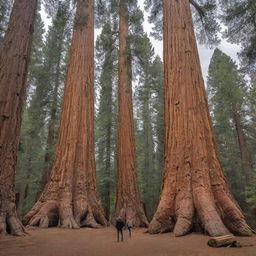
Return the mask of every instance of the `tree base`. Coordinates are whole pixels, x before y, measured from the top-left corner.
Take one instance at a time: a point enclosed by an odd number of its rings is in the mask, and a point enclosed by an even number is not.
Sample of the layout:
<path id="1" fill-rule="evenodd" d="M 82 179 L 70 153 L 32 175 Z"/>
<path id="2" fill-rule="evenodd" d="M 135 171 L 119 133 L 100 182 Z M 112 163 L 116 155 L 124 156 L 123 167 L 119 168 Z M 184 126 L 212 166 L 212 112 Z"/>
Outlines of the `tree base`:
<path id="1" fill-rule="evenodd" d="M 57 226 L 61 228 L 77 229 L 81 227 L 86 227 L 99 228 L 107 225 L 107 222 L 104 216 L 99 207 L 93 210 L 92 209 L 85 200 L 78 200 L 74 202 L 74 210 L 71 204 L 66 201 L 66 200 L 59 202 L 53 200 L 44 202 L 39 201 L 24 218 L 23 221 L 24 225 L 33 226 L 38 226 L 42 228 L 46 228 L 54 226 Z"/>
<path id="2" fill-rule="evenodd" d="M 212 237 L 229 235 L 233 234 L 243 236 L 252 236 L 252 230 L 248 225 L 239 207 L 230 195 L 224 190 L 219 188 L 214 191 L 215 202 L 213 199 L 204 189 L 200 189 L 195 193 L 188 195 L 188 193 L 178 193 L 171 205 L 166 204 L 166 200 L 160 201 L 160 203 L 154 217 L 149 226 L 149 233 L 153 234 L 173 231 L 175 236 L 183 236 L 190 232 L 199 230 L 208 234 Z"/>
<path id="3" fill-rule="evenodd" d="M 22 224 L 18 218 L 16 212 L 16 208 L 14 203 L 9 203 L 8 206 L 8 210 L 4 211 L 0 213 L 0 235 L 4 235 L 8 233 L 12 235 L 19 236 L 23 236 L 27 233 L 26 232 Z"/>
<path id="4" fill-rule="evenodd" d="M 136 207 L 130 207 L 124 208 L 124 207 L 117 211 L 116 212 L 115 217 L 118 218 L 120 218 L 124 220 L 126 225 L 129 224 L 133 226 L 131 227 L 148 227 L 149 224 L 143 210 L 138 210 L 134 208 Z"/>

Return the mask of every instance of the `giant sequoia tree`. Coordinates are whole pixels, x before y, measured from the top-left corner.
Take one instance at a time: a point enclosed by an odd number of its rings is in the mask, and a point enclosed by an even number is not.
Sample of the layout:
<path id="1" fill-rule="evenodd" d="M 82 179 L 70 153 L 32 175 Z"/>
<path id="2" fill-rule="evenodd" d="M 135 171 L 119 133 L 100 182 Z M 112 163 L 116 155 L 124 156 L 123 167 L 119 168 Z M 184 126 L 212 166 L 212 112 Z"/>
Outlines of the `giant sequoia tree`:
<path id="1" fill-rule="evenodd" d="M 242 235 L 251 235 L 251 231 L 238 205 L 230 193 L 221 167 L 209 113 L 196 43 L 193 26 L 189 0 L 182 0 L 174 1 L 164 0 L 164 48 L 165 124 L 165 159 L 163 183 L 159 205 L 149 228 L 150 233 L 155 233 L 173 230 L 176 236 L 186 235 L 193 227 L 200 225 L 211 236 L 225 235 L 231 232 Z"/>
<path id="2" fill-rule="evenodd" d="M 121 0 L 119 7 L 119 63 L 118 86 L 118 100 L 119 104 L 118 115 L 118 128 L 117 151 L 117 194 L 115 210 L 115 215 L 123 217 L 127 223 L 129 223 L 135 226 L 147 226 L 148 224 L 140 199 L 138 186 L 137 183 L 137 179 L 135 157 L 135 141 L 133 120 L 132 97 L 131 65 L 131 59 L 129 42 L 128 38 L 129 34 L 128 32 L 129 28 L 129 11 L 127 1 Z"/>
<path id="3" fill-rule="evenodd" d="M 94 0 L 79 0 L 77 3 L 77 8 L 73 32 L 73 36 L 71 46 L 71 53 L 65 88 L 59 133 L 56 149 L 55 157 L 50 178 L 42 194 L 37 202 L 30 212 L 24 218 L 24 223 L 31 225 L 38 225 L 41 227 L 46 227 L 59 224 L 61 227 L 72 228 L 77 228 L 80 226 L 87 226 L 96 227 L 107 224 L 101 204 L 99 200 L 96 188 L 96 175 L 94 153 L 94 127 L 93 123 L 94 115 L 94 92 L 93 88 L 94 80 L 94 73 L 93 69 L 94 61 Z"/>
<path id="4" fill-rule="evenodd" d="M 21 123 L 22 109 L 25 96 L 27 70 L 31 46 L 37 4 L 37 0 L 16 0 L 12 12 L 8 30 L 0 49 L 0 234 L 5 233 L 8 228 L 13 235 L 22 235 L 24 230 L 16 215 L 15 198 L 15 168 L 17 160 L 17 155 Z"/>

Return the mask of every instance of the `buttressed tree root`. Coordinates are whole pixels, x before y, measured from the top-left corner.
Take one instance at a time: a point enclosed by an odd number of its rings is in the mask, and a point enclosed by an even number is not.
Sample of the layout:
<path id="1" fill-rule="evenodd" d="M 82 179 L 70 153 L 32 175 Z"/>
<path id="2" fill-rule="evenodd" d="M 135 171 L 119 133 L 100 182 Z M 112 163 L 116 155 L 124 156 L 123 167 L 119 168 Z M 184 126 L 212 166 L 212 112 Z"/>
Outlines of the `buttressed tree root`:
<path id="1" fill-rule="evenodd" d="M 165 84 L 165 161 L 163 183 L 159 205 L 149 227 L 149 233 L 156 233 L 174 231 L 175 236 L 182 236 L 199 227 L 211 236 L 220 236 L 232 233 L 245 236 L 253 234 L 241 210 L 231 194 L 221 167 L 210 117 L 199 60 L 189 4 L 189 0 L 172 1 L 164 0 L 164 50 Z"/>

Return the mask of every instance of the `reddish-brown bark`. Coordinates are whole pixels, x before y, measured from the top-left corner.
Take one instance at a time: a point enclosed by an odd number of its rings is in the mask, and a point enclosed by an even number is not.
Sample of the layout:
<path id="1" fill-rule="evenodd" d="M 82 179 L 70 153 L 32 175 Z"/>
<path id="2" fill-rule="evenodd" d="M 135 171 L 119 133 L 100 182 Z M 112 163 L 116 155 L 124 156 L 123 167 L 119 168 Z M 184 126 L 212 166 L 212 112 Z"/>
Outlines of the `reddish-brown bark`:
<path id="1" fill-rule="evenodd" d="M 27 71 L 30 53 L 37 4 L 37 0 L 16 0 L 14 4 L 7 33 L 0 48 L 0 234 L 5 234 L 7 229 L 12 235 L 20 235 L 24 234 L 24 229 L 17 217 L 15 202 L 15 170 L 17 159 L 17 155 L 22 115 L 22 108 L 25 96 Z"/>
<path id="2" fill-rule="evenodd" d="M 150 233 L 164 232 L 173 230 L 176 236 L 184 235 L 198 225 L 210 235 L 215 236 L 227 235 L 231 232 L 241 235 L 251 235 L 251 231 L 239 207 L 230 193 L 221 167 L 214 136 L 201 71 L 195 36 L 194 34 L 189 0 L 164 0 L 164 81 L 165 91 L 164 95 L 165 107 L 165 159 L 163 183 L 159 205 L 149 228 Z"/>
<path id="3" fill-rule="evenodd" d="M 75 19 L 68 72 L 66 81 L 59 133 L 56 149 L 55 158 L 49 181 L 39 199 L 33 208 L 24 218 L 24 223 L 31 225 L 38 225 L 41 227 L 46 227 L 59 224 L 59 226 L 67 228 L 77 228 L 83 226 L 100 227 L 98 226 L 107 224 L 101 204 L 98 197 L 96 186 L 96 172 L 94 150 L 94 0 L 79 0 L 77 3 L 77 10 Z"/>
<path id="4" fill-rule="evenodd" d="M 132 97 L 131 74 L 131 60 L 129 54 L 129 46 L 127 41 L 128 37 L 128 11 L 125 3 L 121 2 L 120 6 L 119 21 L 119 70 L 118 93 L 119 100 L 118 121 L 117 162 L 117 194 L 115 210 L 115 216 L 124 218 L 125 222 L 137 227 L 142 226 L 147 226 L 148 224 L 140 199 L 137 181 L 135 158 L 135 142 L 133 122 Z"/>

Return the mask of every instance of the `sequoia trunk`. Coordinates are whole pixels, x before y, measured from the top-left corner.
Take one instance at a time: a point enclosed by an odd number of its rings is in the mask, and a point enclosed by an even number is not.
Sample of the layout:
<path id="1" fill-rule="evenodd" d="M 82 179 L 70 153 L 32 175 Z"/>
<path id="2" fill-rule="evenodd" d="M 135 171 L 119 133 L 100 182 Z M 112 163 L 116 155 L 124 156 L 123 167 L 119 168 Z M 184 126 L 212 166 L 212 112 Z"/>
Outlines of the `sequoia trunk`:
<path id="1" fill-rule="evenodd" d="M 55 156 L 50 178 L 42 194 L 37 202 L 30 212 L 24 218 L 24 223 L 31 225 L 38 225 L 42 228 L 59 224 L 61 227 L 70 228 L 77 228 L 82 226 L 99 227 L 99 224 L 103 225 L 107 224 L 101 204 L 99 200 L 96 188 L 96 172 L 94 150 L 94 4 L 93 0 L 79 0 L 77 3 L 77 10 L 74 25 L 70 59 L 65 88 L 60 127 Z"/>
<path id="2" fill-rule="evenodd" d="M 16 0 L 14 4 L 7 33 L 1 46 L 0 51 L 0 234 L 5 233 L 8 228 L 13 235 L 21 235 L 25 232 L 17 216 L 15 202 L 15 169 L 17 160 L 17 156 L 22 114 L 22 108 L 25 96 L 27 71 L 30 53 L 37 4 L 37 0 Z"/>
<path id="3" fill-rule="evenodd" d="M 118 130 L 117 153 L 117 196 L 115 210 L 116 217 L 122 217 L 126 223 L 132 224 L 134 226 L 147 226 L 148 224 L 140 199 L 137 181 L 135 158 L 135 141 L 133 121 L 132 98 L 131 71 L 131 59 L 129 54 L 128 35 L 128 12 L 126 4 L 121 0 L 119 15 L 119 70 L 118 93 L 119 100 L 118 121 Z"/>
<path id="4" fill-rule="evenodd" d="M 165 107 L 165 159 L 163 183 L 159 205 L 149 228 L 149 233 L 156 233 L 174 230 L 176 236 L 186 235 L 193 227 L 199 226 L 211 236 L 227 235 L 231 232 L 241 235 L 251 235 L 251 231 L 239 207 L 230 193 L 221 167 L 210 117 L 200 65 L 192 21 L 189 0 L 164 0 L 164 77 L 165 91 L 164 95 Z"/>

